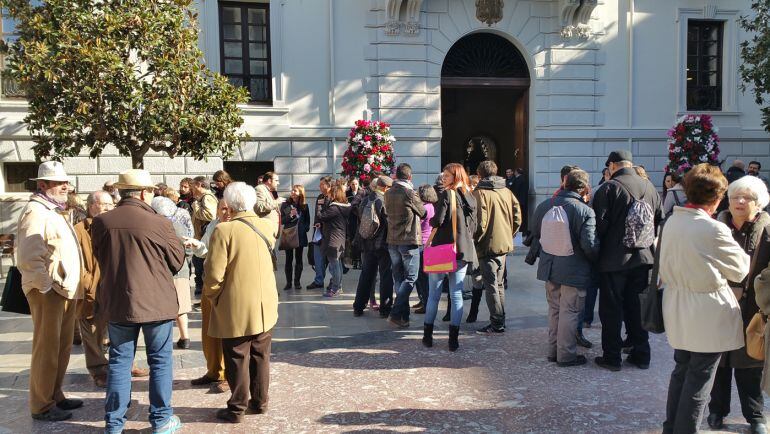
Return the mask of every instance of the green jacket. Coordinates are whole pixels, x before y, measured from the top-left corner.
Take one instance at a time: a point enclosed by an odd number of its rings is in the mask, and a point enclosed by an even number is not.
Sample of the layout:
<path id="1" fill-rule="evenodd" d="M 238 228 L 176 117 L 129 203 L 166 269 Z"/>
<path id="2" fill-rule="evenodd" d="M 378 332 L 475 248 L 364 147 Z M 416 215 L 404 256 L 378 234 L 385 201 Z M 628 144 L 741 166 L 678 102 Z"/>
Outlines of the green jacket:
<path id="1" fill-rule="evenodd" d="M 481 180 L 472 195 L 476 198 L 477 227 L 474 236 L 478 258 L 483 258 L 504 255 L 513 251 L 513 239 L 522 222 L 521 208 L 516 198 L 510 190 L 506 188 L 505 179 L 497 176 L 493 176 Z"/>

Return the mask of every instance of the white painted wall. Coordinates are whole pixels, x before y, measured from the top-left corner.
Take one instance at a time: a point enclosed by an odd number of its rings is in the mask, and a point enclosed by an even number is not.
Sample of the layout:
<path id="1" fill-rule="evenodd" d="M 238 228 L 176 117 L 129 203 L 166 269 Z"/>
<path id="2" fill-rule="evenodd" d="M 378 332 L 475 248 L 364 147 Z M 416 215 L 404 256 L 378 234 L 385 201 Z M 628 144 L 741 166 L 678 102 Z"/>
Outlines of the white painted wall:
<path id="1" fill-rule="evenodd" d="M 424 0 L 421 5 L 419 34 L 386 35 L 385 29 L 387 0 L 272 0 L 271 5 L 271 31 L 275 101 L 272 107 L 244 107 L 244 128 L 249 135 L 234 160 L 273 161 L 284 180 L 282 187 L 288 189 L 294 183 L 304 184 L 314 196 L 319 177 L 338 172 L 347 131 L 355 120 L 367 115 L 393 123 L 397 158 L 415 166 L 415 183 L 431 182 L 440 168 L 440 68 L 447 50 L 461 37 L 475 31 L 494 31 L 519 47 L 530 64 L 533 86 L 530 95 L 530 178 L 535 202 L 558 186 L 558 171 L 563 164 L 580 164 L 597 178 L 608 152 L 621 147 L 632 150 L 638 163 L 644 164 L 658 185 L 666 159 L 665 133 L 681 111 L 682 69 L 681 33 L 687 17 L 700 17 L 713 11 L 714 18 L 727 20 L 729 40 L 725 48 L 728 111 L 715 114 L 715 122 L 721 129 L 723 158 L 757 158 L 770 170 L 770 137 L 761 129 L 759 111 L 752 98 L 737 91 L 738 42 L 746 37 L 736 28 L 735 17 L 748 12 L 750 0 L 677 0 L 652 2 L 637 0 L 600 0 L 589 22 L 593 32 L 589 40 L 561 38 L 560 0 L 505 0 L 503 20 L 489 28 L 475 19 L 475 0 Z M 31 144 L 19 122 L 25 113 L 23 104 L 0 100 L 0 161 L 32 161 Z M 129 160 L 109 152 L 95 161 L 83 156 L 66 161 L 68 170 L 77 177 L 79 191 L 90 191 L 129 167 Z M 211 174 L 223 164 L 218 156 L 203 162 L 152 155 L 147 160 L 147 166 L 170 185 L 185 175 Z M 217 9 L 215 0 L 197 1 L 204 29 L 200 39 L 208 65 L 219 68 Z M 0 209 L 0 233 L 12 218 Z"/>

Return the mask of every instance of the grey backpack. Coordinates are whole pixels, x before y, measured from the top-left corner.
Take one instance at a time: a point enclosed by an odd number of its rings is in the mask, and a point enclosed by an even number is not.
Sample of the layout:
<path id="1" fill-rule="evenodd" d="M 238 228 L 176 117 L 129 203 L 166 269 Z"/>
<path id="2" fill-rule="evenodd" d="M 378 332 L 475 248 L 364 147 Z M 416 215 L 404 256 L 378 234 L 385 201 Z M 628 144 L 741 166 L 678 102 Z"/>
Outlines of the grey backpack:
<path id="1" fill-rule="evenodd" d="M 380 221 L 376 207 L 376 200 L 367 200 L 361 206 L 361 212 L 358 230 L 360 237 L 365 240 L 369 240 L 374 237 L 380 226 Z"/>
<path id="2" fill-rule="evenodd" d="M 624 188 L 631 198 L 631 202 L 628 208 L 625 220 L 625 232 L 622 242 L 625 247 L 632 249 L 642 249 L 652 247 L 655 238 L 654 223 L 654 213 L 650 204 L 643 200 L 644 194 L 638 199 L 620 182 L 614 181 L 623 188 Z"/>

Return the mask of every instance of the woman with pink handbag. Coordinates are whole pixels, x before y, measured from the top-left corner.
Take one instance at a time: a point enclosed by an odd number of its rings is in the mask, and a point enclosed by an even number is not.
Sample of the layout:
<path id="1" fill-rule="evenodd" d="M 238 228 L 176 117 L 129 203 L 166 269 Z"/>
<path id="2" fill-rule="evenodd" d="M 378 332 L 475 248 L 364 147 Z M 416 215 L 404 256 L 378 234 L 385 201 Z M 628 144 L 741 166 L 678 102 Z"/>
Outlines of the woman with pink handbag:
<path id="1" fill-rule="evenodd" d="M 449 351 L 456 351 L 459 346 L 459 327 L 463 313 L 463 305 L 462 292 L 466 270 L 478 266 L 478 261 L 472 235 L 475 231 L 476 221 L 475 217 L 476 203 L 470 192 L 469 178 L 461 164 L 449 163 L 443 170 L 443 185 L 445 189 L 440 195 L 435 205 L 435 215 L 430 221 L 433 230 L 423 252 L 424 270 L 429 276 L 429 291 L 424 322 L 424 335 L 422 341 L 426 347 L 431 347 L 434 323 L 437 313 L 443 278 L 448 275 L 451 306 L 451 320 L 449 330 Z"/>

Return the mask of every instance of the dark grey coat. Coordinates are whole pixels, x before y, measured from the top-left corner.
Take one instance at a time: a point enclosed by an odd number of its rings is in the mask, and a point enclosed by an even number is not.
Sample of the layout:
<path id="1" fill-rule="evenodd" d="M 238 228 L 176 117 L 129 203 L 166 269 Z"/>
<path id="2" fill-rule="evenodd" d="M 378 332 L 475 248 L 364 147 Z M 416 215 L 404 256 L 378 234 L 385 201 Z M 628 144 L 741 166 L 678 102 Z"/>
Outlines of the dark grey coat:
<path id="1" fill-rule="evenodd" d="M 344 250 L 346 239 L 346 234 L 348 222 L 348 218 L 352 209 L 349 204 L 341 204 L 334 202 L 330 202 L 329 204 L 322 207 L 317 217 L 317 221 L 322 222 L 322 234 L 321 247 L 322 251 L 326 257 L 338 256 Z"/>
<path id="2" fill-rule="evenodd" d="M 745 222 L 739 230 L 732 225 L 732 218 L 729 210 L 725 210 L 718 214 L 717 220 L 728 226 L 731 230 L 734 239 L 752 259 L 750 270 L 743 282 L 729 282 L 731 287 L 737 286 L 744 288 L 744 295 L 739 301 L 745 330 L 752 318 L 759 310 L 755 288 L 755 277 L 767 267 L 770 260 L 770 236 L 767 232 L 770 228 L 770 215 L 761 210 L 754 222 Z M 739 349 L 724 353 L 720 360 L 719 366 L 742 369 L 763 367 L 763 362 L 754 359 L 747 355 L 745 346 Z"/>
<path id="3" fill-rule="evenodd" d="M 592 262 L 596 261 L 599 253 L 599 241 L 596 235 L 596 224 L 594 211 L 586 204 L 578 193 L 570 191 L 561 190 L 555 196 L 540 203 L 534 212 L 531 224 L 531 232 L 538 246 L 540 241 L 542 219 L 553 206 L 562 206 L 567 215 L 569 222 L 571 239 L 574 253 L 570 256 L 555 256 L 540 250 L 539 259 L 537 275 L 538 280 L 551 282 L 583 289 L 587 289 L 593 285 L 592 272 Z"/>

